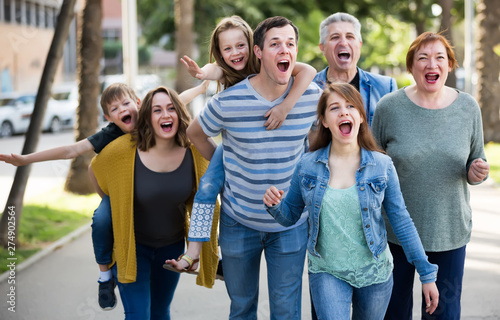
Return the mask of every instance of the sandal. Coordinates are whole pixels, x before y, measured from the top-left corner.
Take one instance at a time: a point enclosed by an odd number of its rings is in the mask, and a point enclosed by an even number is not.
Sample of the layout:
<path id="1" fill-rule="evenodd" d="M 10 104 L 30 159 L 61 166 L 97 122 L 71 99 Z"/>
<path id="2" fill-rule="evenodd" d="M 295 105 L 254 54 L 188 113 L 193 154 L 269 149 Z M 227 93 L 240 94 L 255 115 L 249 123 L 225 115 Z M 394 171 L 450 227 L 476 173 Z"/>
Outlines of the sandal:
<path id="1" fill-rule="evenodd" d="M 164 263 L 163 268 L 167 270 L 179 273 L 187 273 L 195 275 L 199 275 L 199 272 L 193 270 L 193 266 L 200 261 L 198 260 L 200 259 L 193 259 L 187 255 L 183 254 L 181 254 L 177 260 L 178 262 L 181 260 L 188 262 L 188 267 L 189 268 L 180 270 L 176 269 L 173 265 L 169 264 L 165 264 Z"/>

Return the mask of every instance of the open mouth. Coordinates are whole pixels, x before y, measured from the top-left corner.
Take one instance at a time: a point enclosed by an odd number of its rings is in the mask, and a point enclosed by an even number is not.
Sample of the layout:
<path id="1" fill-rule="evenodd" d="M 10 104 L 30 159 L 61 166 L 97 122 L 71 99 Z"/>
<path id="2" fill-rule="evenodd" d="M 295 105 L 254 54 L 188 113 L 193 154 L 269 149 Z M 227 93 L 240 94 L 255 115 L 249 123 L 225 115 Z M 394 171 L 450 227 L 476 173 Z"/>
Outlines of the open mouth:
<path id="1" fill-rule="evenodd" d="M 278 65 L 278 69 L 282 72 L 286 72 L 289 68 L 290 64 L 290 62 L 286 60 L 281 60 L 283 61 L 279 61 L 277 67 Z"/>
<path id="2" fill-rule="evenodd" d="M 171 122 L 164 122 L 166 123 L 161 123 L 160 125 L 162 129 L 164 132 L 168 132 L 172 130 L 173 123 Z"/>
<path id="3" fill-rule="evenodd" d="M 231 60 L 233 64 L 237 64 L 243 61 L 243 58 L 239 58 L 237 59 Z"/>
<path id="4" fill-rule="evenodd" d="M 129 115 L 125 115 L 125 116 L 121 118 L 121 121 L 126 124 L 130 124 L 132 120 L 132 117 Z"/>
<path id="5" fill-rule="evenodd" d="M 429 74 L 431 73 L 427 74 L 426 73 L 425 77 L 428 82 L 436 82 L 438 80 L 439 76 L 438 74 L 433 74 L 435 73 Z"/>
<path id="6" fill-rule="evenodd" d="M 349 135 L 351 133 L 352 129 L 352 123 L 349 121 L 342 121 L 339 125 L 339 129 L 342 134 L 345 135 Z"/>
<path id="7" fill-rule="evenodd" d="M 342 51 L 338 53 L 338 56 L 339 60 L 349 60 L 349 59 L 351 56 L 352 55 L 348 52 L 346 51 Z"/>

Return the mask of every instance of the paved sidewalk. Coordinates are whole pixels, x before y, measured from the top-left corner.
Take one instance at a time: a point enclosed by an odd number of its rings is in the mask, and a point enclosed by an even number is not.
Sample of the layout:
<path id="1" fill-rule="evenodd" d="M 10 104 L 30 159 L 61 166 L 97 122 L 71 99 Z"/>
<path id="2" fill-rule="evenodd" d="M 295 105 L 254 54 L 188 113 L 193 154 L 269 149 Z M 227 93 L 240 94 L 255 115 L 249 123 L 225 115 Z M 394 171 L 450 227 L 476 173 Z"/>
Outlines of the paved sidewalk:
<path id="1" fill-rule="evenodd" d="M 104 312 L 97 307 L 97 285 L 98 269 L 94 262 L 91 246 L 89 226 L 76 232 L 76 239 L 70 236 L 51 248 L 47 255 L 35 259 L 24 269 L 17 265 L 15 276 L 15 284 L 9 284 L 8 274 L 0 275 L 0 319 L 35 319 L 39 320 L 78 319 L 123 319 L 123 309 L 120 302 L 115 310 Z M 490 181 L 478 186 L 471 187 L 471 202 L 473 209 L 473 237 L 467 248 L 466 267 L 462 299 L 462 320 L 487 320 L 500 319 L 500 188 L 496 187 Z M 217 280 L 213 289 L 206 289 L 195 285 L 195 277 L 190 275 L 182 275 L 172 306 L 172 318 L 184 320 L 197 319 L 227 319 L 229 311 L 229 300 L 223 282 Z M 261 287 L 259 301 L 259 319 L 269 319 L 267 286 L 265 273 L 261 273 Z M 304 273 L 302 319 L 310 319 L 307 275 Z M 15 293 L 16 313 L 8 311 L 12 291 Z M 419 305 L 420 293 L 420 285 L 415 290 L 415 305 Z M 414 318 L 419 318 L 419 313 L 415 309 Z M 9 287 L 15 285 L 14 291 Z"/>

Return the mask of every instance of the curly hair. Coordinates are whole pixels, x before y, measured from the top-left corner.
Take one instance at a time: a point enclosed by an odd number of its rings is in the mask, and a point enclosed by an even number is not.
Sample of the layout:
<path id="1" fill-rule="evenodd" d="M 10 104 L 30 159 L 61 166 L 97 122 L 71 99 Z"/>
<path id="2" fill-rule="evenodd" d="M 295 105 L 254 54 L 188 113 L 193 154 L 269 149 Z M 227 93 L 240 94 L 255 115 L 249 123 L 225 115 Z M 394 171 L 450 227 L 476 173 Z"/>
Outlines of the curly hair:
<path id="1" fill-rule="evenodd" d="M 143 151 L 147 151 L 156 145 L 155 136 L 151 118 L 153 97 L 158 93 L 164 93 L 168 95 L 175 109 L 179 119 L 179 124 L 177 132 L 175 136 L 175 140 L 178 145 L 182 147 L 189 147 L 191 144 L 187 136 L 187 128 L 191 122 L 191 118 L 186 108 L 176 91 L 162 86 L 156 88 L 149 91 L 146 95 L 139 110 L 139 114 L 136 128 L 132 133 L 132 138 L 136 143 L 139 150 Z"/>

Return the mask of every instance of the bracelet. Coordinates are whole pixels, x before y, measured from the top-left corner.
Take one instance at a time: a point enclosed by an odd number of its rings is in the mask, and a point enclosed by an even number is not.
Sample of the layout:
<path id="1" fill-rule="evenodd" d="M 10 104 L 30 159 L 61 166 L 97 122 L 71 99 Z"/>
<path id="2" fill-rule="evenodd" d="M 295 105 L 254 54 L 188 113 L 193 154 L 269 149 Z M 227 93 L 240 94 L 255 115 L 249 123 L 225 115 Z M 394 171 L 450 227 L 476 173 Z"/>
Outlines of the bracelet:
<path id="1" fill-rule="evenodd" d="M 186 261 L 187 262 L 188 262 L 190 268 L 193 265 L 194 259 L 188 255 L 184 254 L 183 254 L 181 258 L 182 259 Z"/>

